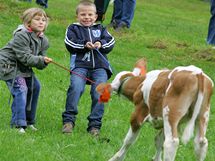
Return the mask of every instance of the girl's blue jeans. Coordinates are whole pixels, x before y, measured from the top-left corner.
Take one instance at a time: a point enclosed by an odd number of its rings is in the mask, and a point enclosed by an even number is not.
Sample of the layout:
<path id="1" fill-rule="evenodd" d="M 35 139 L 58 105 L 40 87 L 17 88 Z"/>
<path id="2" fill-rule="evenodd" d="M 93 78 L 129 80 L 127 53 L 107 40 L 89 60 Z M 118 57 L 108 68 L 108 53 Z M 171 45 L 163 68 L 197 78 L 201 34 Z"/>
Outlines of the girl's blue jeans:
<path id="1" fill-rule="evenodd" d="M 40 89 L 40 84 L 38 80 L 37 80 L 35 76 L 27 78 L 20 77 L 16 77 L 13 84 L 13 79 L 6 81 L 6 83 L 13 97 L 13 100 L 11 108 L 12 112 L 11 125 L 11 127 L 26 127 L 27 125 L 31 125 L 35 123 L 36 110 Z"/>
<path id="2" fill-rule="evenodd" d="M 87 131 L 89 131 L 93 128 L 95 128 L 100 129 L 102 124 L 102 119 L 104 111 L 104 104 L 98 101 L 100 96 L 99 95 L 96 91 L 96 86 L 101 83 L 103 82 L 103 83 L 107 81 L 107 74 L 105 70 L 101 68 L 97 69 L 93 69 L 91 70 L 83 68 L 76 68 L 72 71 L 76 73 L 77 74 L 71 74 L 70 81 L 70 85 L 67 92 L 67 97 L 66 101 L 65 110 L 62 114 L 63 120 L 63 124 L 68 123 L 72 123 L 74 127 L 75 126 L 76 116 L 78 113 L 78 103 L 85 89 L 86 81 L 86 77 L 90 79 L 96 83 L 91 83 L 91 88 L 90 92 L 91 98 L 91 112 L 87 118 L 89 122 L 88 125 Z"/>

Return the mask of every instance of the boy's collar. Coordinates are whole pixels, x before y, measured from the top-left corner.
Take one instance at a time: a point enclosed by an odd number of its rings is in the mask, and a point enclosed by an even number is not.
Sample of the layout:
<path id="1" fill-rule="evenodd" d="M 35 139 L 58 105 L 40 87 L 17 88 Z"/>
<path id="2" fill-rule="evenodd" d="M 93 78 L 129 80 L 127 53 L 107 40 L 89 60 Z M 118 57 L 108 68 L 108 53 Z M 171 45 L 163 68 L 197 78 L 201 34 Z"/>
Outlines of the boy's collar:
<path id="1" fill-rule="evenodd" d="M 78 22 L 77 22 L 73 23 L 73 24 L 85 27 L 90 27 L 98 24 L 96 23 L 94 23 L 90 26 L 84 26 Z"/>

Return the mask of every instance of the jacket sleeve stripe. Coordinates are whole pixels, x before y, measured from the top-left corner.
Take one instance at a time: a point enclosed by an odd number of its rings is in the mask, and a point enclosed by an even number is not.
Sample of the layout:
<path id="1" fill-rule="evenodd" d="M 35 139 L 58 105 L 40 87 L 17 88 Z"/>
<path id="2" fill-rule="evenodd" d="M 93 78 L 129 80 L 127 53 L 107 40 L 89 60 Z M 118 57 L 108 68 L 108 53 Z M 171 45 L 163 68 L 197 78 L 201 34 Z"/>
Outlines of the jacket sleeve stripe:
<path id="1" fill-rule="evenodd" d="M 107 48 L 113 45 L 115 42 L 114 38 L 113 37 L 111 41 L 107 43 L 102 45 L 103 48 Z"/>
<path id="2" fill-rule="evenodd" d="M 85 46 L 81 44 L 77 44 L 71 41 L 66 37 L 64 41 L 66 44 L 74 48 L 83 49 L 84 47 Z"/>

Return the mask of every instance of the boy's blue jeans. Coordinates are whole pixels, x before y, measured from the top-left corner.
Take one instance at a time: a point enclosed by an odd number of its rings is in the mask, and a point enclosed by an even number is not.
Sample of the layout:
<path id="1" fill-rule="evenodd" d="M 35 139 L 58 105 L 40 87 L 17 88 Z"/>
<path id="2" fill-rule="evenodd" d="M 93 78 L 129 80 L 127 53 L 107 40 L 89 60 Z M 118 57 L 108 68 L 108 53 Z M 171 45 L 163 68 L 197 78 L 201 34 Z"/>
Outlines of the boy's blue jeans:
<path id="1" fill-rule="evenodd" d="M 87 131 L 89 131 L 93 128 L 95 128 L 100 129 L 102 125 L 102 119 L 104 111 L 104 104 L 98 102 L 100 96 L 99 95 L 96 91 L 96 86 L 101 83 L 103 82 L 103 83 L 107 81 L 107 74 L 105 70 L 101 68 L 97 69 L 90 70 L 83 68 L 76 68 L 72 71 L 76 73 L 77 74 L 71 74 L 70 81 L 70 85 L 67 92 L 67 97 L 66 101 L 65 110 L 62 114 L 63 120 L 63 124 L 68 123 L 72 123 L 74 127 L 75 126 L 76 116 L 78 113 L 78 108 L 77 108 L 79 100 L 83 93 L 85 88 L 86 82 L 85 77 L 86 77 L 94 81 L 96 83 L 91 84 L 91 88 L 90 93 L 92 102 L 91 105 L 91 112 L 87 118 L 89 122 L 88 125 Z"/>
<path id="2" fill-rule="evenodd" d="M 35 118 L 37 105 L 40 89 L 40 84 L 38 80 L 37 80 L 35 76 L 27 78 L 19 77 L 15 77 L 14 84 L 12 79 L 7 81 L 6 82 L 7 85 L 13 97 L 13 100 L 11 108 L 12 112 L 11 125 L 11 127 L 26 127 L 27 125 L 31 125 L 35 123 Z"/>
<path id="3" fill-rule="evenodd" d="M 211 7 L 210 11 L 211 13 L 211 17 L 209 23 L 208 30 L 207 43 L 213 45 L 215 45 L 215 0 L 211 0 Z"/>

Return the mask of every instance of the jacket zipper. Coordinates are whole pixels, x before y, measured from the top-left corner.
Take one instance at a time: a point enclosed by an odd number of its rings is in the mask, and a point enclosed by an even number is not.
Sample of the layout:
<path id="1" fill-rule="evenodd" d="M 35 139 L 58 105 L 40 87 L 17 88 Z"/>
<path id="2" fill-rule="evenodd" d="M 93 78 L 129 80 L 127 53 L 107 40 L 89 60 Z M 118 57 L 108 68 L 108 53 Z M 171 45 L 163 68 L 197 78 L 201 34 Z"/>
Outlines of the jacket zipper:
<path id="1" fill-rule="evenodd" d="M 94 54 L 93 50 L 91 50 L 92 58 L 93 64 L 93 68 L 95 68 Z M 90 38 L 90 42 L 92 42 L 91 32 L 90 31 L 90 27 L 88 27 L 89 36 Z"/>

